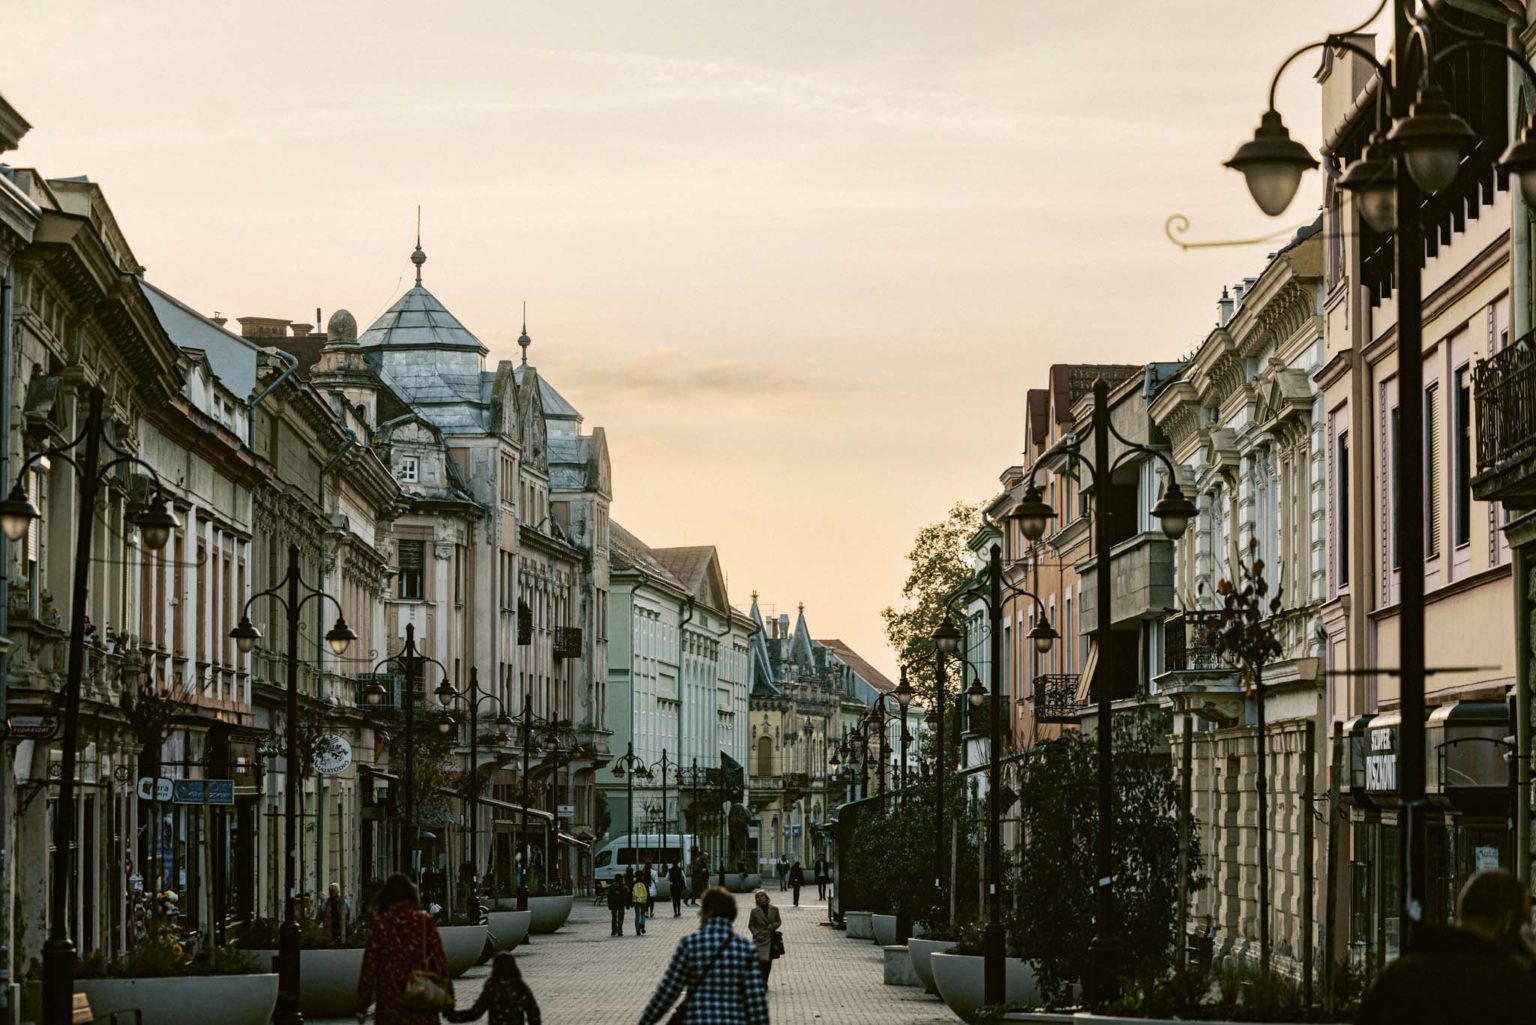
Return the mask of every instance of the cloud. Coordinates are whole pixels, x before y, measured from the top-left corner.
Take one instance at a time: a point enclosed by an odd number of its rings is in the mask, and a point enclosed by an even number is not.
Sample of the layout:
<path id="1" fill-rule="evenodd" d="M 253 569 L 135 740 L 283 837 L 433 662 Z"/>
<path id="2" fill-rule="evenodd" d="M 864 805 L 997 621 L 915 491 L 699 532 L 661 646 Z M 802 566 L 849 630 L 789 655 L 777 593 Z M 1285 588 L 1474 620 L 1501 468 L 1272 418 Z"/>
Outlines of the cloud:
<path id="1" fill-rule="evenodd" d="M 656 347 L 619 362 L 600 363 L 579 359 L 559 371 L 560 379 L 580 383 L 580 391 L 591 396 L 649 399 L 725 400 L 747 398 L 768 398 L 786 400 L 810 396 L 820 397 L 842 385 L 831 376 L 803 367 L 782 365 L 766 360 L 750 362 L 669 347 Z"/>

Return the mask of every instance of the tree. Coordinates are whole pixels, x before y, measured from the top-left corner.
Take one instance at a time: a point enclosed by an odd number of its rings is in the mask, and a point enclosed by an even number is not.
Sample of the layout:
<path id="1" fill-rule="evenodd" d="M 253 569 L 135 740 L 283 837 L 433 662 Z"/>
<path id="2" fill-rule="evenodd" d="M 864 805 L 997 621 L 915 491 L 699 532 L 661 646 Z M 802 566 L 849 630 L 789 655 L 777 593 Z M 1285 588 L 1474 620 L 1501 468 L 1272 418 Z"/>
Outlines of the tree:
<path id="1" fill-rule="evenodd" d="M 1065 998 L 1072 983 L 1086 977 L 1089 967 L 1089 945 L 1094 932 L 1097 746 L 1092 738 L 1075 731 L 1037 746 L 1018 772 L 1018 804 L 1024 842 L 1018 853 L 1014 879 L 1017 902 L 1009 933 L 1023 955 L 1036 962 L 1042 990 L 1052 1001 Z M 1179 883 L 1176 870 L 1179 842 L 1178 791 L 1170 760 L 1159 748 L 1170 727 L 1166 712 L 1121 712 L 1115 717 L 1112 774 L 1115 793 L 1113 835 L 1114 889 L 1120 938 L 1131 960 L 1126 967 L 1139 973 L 1160 973 L 1172 961 Z M 1191 842 L 1190 893 L 1204 886 L 1198 842 Z"/>
<path id="2" fill-rule="evenodd" d="M 1267 664 L 1284 654 L 1280 638 L 1271 618 L 1283 611 L 1282 589 L 1277 589 L 1273 598 L 1266 601 L 1270 589 L 1264 574 L 1266 565 L 1258 556 L 1258 539 L 1250 538 L 1248 560 L 1239 562 L 1239 581 L 1220 580 L 1216 590 L 1222 606 L 1200 626 L 1201 644 L 1226 656 L 1239 667 L 1245 691 L 1254 693 L 1257 709 L 1257 735 L 1258 753 L 1255 783 L 1258 807 L 1259 932 L 1261 972 L 1267 979 L 1270 967 L 1270 914 L 1268 852 L 1267 760 L 1268 748 L 1263 672 Z"/>
<path id="3" fill-rule="evenodd" d="M 930 665 L 933 651 L 931 635 L 945 616 L 944 598 L 970 580 L 974 574 L 974 555 L 966 543 L 979 524 L 980 505 L 958 501 L 940 521 L 926 525 L 918 531 L 908 555 L 909 572 L 902 589 L 905 605 L 900 610 L 889 606 L 881 611 L 888 642 L 902 664 Z M 924 703 L 930 703 L 935 693 L 932 671 L 913 673 L 910 681 Z"/>

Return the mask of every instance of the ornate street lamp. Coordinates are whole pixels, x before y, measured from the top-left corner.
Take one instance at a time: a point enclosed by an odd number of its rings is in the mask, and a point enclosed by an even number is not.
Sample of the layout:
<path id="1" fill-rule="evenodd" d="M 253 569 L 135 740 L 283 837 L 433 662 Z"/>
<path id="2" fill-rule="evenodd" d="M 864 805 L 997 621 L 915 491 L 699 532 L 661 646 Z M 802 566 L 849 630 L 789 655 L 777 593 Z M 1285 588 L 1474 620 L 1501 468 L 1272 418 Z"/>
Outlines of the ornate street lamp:
<path id="1" fill-rule="evenodd" d="M 456 723 L 448 709 L 456 700 L 465 699 L 469 732 L 469 770 L 466 775 L 464 799 L 468 805 L 469 827 L 469 856 L 467 860 L 470 866 L 468 899 L 471 911 L 477 906 L 479 871 L 478 830 L 481 786 L 479 772 L 479 726 L 481 719 L 480 706 L 487 702 L 495 702 L 499 714 L 494 721 L 497 731 L 495 737 L 498 745 L 507 745 L 514 722 L 506 713 L 499 696 L 479 688 L 477 667 L 470 667 L 468 686 L 462 690 L 452 687 L 445 676 L 435 693 L 444 710 L 437 724 L 439 732 L 445 736 L 453 733 Z"/>

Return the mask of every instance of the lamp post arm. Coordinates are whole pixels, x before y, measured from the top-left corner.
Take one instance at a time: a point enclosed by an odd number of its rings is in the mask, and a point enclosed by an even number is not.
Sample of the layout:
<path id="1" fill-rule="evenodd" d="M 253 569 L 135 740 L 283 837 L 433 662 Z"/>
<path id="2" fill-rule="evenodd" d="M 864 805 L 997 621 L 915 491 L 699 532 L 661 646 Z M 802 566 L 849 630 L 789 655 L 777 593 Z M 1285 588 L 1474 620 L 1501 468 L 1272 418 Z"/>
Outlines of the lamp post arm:
<path id="1" fill-rule="evenodd" d="M 1536 86 L 1536 70 L 1525 55 L 1509 46 L 1481 38 L 1470 38 L 1446 47 L 1434 57 L 1434 63 L 1439 63 L 1460 50 L 1474 48 L 1490 50 L 1501 54 L 1518 66 L 1532 86 Z"/>
<path id="2" fill-rule="evenodd" d="M 1385 80 L 1388 76 L 1386 67 L 1372 52 L 1348 40 L 1345 36 L 1353 34 L 1366 26 L 1379 15 L 1386 5 L 1384 0 L 1370 19 L 1348 32 L 1331 34 L 1318 41 L 1307 44 L 1292 52 L 1280 65 L 1273 76 L 1268 96 L 1268 111 L 1275 111 L 1277 90 L 1280 79 L 1288 68 L 1296 59 L 1313 50 L 1331 47 L 1347 50 L 1365 59 Z"/>

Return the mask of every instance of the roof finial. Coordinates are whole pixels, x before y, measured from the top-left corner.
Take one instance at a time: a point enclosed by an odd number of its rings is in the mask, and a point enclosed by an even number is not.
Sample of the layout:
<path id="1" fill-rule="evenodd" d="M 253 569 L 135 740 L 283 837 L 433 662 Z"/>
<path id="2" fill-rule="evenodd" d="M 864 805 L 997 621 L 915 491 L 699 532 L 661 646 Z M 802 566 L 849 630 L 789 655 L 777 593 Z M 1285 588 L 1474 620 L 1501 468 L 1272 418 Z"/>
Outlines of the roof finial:
<path id="1" fill-rule="evenodd" d="M 516 343 L 522 348 L 522 364 L 527 365 L 527 358 L 528 348 L 531 344 L 531 339 L 527 333 L 526 324 L 526 300 L 523 303 L 523 310 L 522 331 Z"/>
<path id="2" fill-rule="evenodd" d="M 422 285 L 422 266 L 426 261 L 426 255 L 421 246 L 421 208 L 418 204 L 417 233 L 416 247 L 411 256 L 411 261 L 416 267 L 416 278 L 415 283 L 418 287 Z"/>

